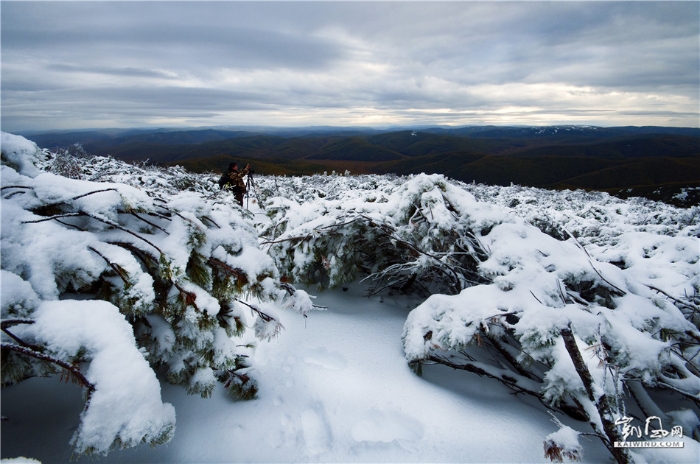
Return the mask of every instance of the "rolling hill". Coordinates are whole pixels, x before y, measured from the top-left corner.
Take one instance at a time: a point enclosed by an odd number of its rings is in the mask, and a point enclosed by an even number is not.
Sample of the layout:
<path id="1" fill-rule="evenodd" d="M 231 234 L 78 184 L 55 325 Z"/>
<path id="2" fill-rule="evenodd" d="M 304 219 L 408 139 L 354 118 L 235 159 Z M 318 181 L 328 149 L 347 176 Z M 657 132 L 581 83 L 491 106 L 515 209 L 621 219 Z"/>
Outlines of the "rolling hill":
<path id="1" fill-rule="evenodd" d="M 92 131 L 55 134 L 35 134 L 30 137 L 42 147 L 54 147 L 79 142 L 89 154 L 107 155 L 130 162 L 143 161 L 161 165 L 179 164 L 195 172 L 222 171 L 231 160 L 254 165 L 258 173 L 296 175 L 349 170 L 353 173 L 394 173 L 398 174 L 441 173 L 458 180 L 499 185 L 516 184 L 535 187 L 601 190 L 622 196 L 639 195 L 674 202 L 674 195 L 691 189 L 685 201 L 697 204 L 700 196 L 700 128 L 626 127 L 606 128 L 583 126 L 518 127 L 474 126 L 461 128 L 427 128 L 423 130 L 356 130 L 344 128 L 271 129 L 257 131 L 236 129 Z"/>

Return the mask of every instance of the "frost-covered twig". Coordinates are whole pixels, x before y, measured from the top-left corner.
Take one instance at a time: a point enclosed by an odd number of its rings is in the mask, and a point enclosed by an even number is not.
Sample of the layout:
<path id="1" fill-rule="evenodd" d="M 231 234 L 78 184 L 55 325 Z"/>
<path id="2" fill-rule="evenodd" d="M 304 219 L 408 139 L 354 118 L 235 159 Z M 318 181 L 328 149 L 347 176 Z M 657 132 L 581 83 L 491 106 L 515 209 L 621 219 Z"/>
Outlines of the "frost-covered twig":
<path id="1" fill-rule="evenodd" d="M 605 279 L 598 269 L 594 266 L 592 258 L 586 249 L 577 239 L 574 235 L 565 228 L 564 229 L 577 246 L 585 253 L 591 266 L 591 267 L 598 276 L 611 287 L 619 292 L 620 295 L 622 296 L 626 294 L 626 292 L 608 281 L 609 280 Z"/>

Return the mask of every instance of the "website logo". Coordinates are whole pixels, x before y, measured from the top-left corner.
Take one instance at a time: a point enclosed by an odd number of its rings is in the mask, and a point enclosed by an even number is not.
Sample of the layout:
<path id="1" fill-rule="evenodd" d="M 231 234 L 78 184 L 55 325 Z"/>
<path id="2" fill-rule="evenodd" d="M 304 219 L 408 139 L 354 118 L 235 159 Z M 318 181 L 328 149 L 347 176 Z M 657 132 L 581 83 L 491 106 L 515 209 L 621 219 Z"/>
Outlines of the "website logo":
<path id="1" fill-rule="evenodd" d="M 615 421 L 615 425 L 621 426 L 622 441 L 617 441 L 613 444 L 615 448 L 683 448 L 684 444 L 682 440 L 673 441 L 673 437 L 683 438 L 683 430 L 681 426 L 675 426 L 669 431 L 664 429 L 662 421 L 658 416 L 652 416 L 647 418 L 643 427 L 640 425 L 631 425 L 633 418 L 624 416 Z M 645 439 L 663 439 L 668 437 L 672 440 L 663 440 L 649 441 Z"/>

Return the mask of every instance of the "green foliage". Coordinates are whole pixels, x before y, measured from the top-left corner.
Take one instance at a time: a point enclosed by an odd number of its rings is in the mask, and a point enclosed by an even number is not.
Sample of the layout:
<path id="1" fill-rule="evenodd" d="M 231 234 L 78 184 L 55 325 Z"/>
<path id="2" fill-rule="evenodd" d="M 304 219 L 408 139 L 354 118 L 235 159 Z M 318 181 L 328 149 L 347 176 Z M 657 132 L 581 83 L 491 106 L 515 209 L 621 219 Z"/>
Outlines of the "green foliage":
<path id="1" fill-rule="evenodd" d="M 187 265 L 186 271 L 189 278 L 192 282 L 201 287 L 208 290 L 211 290 L 212 276 L 211 268 L 207 265 L 205 257 L 193 250 Z"/>
<path id="2" fill-rule="evenodd" d="M 230 370 L 219 373 L 219 378 L 227 392 L 233 398 L 245 400 L 253 400 L 257 395 L 258 389 L 257 382 L 247 374 Z"/>

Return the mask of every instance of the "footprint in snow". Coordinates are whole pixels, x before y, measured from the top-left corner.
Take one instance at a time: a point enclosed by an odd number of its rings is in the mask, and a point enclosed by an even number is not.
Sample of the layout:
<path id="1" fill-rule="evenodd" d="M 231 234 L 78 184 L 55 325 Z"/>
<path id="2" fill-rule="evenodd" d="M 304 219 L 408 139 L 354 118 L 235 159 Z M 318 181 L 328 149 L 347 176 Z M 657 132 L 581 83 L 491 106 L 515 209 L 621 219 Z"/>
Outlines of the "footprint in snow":
<path id="1" fill-rule="evenodd" d="M 312 408 L 308 408 L 301 413 L 301 424 L 307 452 L 311 455 L 317 455 L 329 450 L 332 440 L 329 426 L 324 416 L 323 412 Z"/>
<path id="2" fill-rule="evenodd" d="M 319 348 L 311 349 L 306 351 L 303 357 L 304 362 L 311 365 L 316 365 L 329 370 L 343 370 L 347 365 L 347 360 L 341 354 L 333 352 L 328 352 L 326 348 L 321 347 Z"/>
<path id="3" fill-rule="evenodd" d="M 365 414 L 364 418 L 355 424 L 352 429 L 351 434 L 353 438 L 356 442 L 381 442 L 386 443 L 405 440 L 412 441 L 420 439 L 423 435 L 423 427 L 422 423 L 410 417 L 394 411 L 383 412 L 374 410 Z"/>

